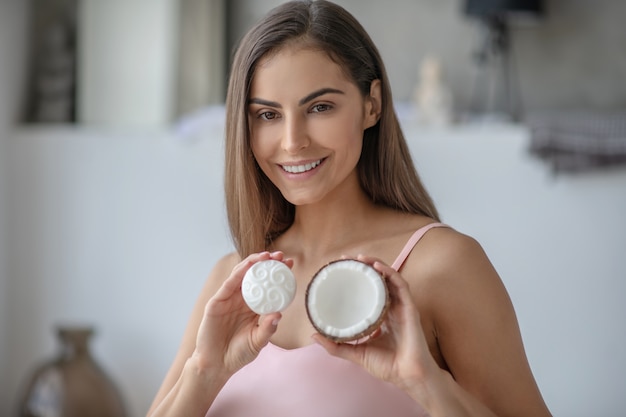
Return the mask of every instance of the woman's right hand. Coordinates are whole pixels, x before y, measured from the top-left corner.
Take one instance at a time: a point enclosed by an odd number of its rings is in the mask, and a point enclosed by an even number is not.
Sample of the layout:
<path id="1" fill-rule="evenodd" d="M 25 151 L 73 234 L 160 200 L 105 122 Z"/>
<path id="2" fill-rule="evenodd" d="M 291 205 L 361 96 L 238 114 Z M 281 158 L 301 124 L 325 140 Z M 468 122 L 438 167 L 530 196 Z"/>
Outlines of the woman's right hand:
<path id="1" fill-rule="evenodd" d="M 234 267 L 230 275 L 211 299 L 206 304 L 196 339 L 196 345 L 192 358 L 200 369 L 210 369 L 212 373 L 219 373 L 228 378 L 242 367 L 254 360 L 276 330 L 281 314 L 277 312 L 261 316 L 253 312 L 246 304 L 241 293 L 241 284 L 246 271 L 256 262 L 272 259 L 283 262 L 289 267 L 293 267 L 293 260 L 284 258 L 283 252 L 261 252 L 249 256 Z"/>

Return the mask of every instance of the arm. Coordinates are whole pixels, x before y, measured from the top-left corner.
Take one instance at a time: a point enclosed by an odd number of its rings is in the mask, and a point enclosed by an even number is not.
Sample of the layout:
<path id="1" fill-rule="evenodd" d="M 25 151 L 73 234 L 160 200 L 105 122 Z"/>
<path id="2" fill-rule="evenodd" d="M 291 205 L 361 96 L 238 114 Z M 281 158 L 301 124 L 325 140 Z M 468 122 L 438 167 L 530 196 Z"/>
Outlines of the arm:
<path id="1" fill-rule="evenodd" d="M 392 298 L 392 308 L 385 323 L 390 332 L 381 334 L 370 342 L 359 346 L 337 345 L 315 336 L 316 340 L 327 348 L 329 352 L 361 364 L 374 375 L 391 382 L 407 392 L 433 416 L 550 416 L 539 392 L 526 359 L 518 326 L 510 300 L 498 276 L 480 247 L 474 240 L 449 229 L 430 231 L 418 245 L 402 271 L 402 275 L 409 278 L 409 283 L 391 268 L 372 258 L 362 258 L 388 277 Z M 423 328 L 423 323 L 432 333 L 430 348 Z M 436 353 L 440 361 L 435 360 L 431 353 Z M 420 305 L 422 317 L 415 306 Z"/>
<path id="2" fill-rule="evenodd" d="M 177 355 L 160 388 L 147 415 L 152 417 L 163 416 L 204 416 L 222 387 L 235 372 L 255 358 L 274 332 L 281 314 L 277 313 L 259 317 L 246 306 L 240 291 L 241 282 L 246 271 L 253 263 L 266 259 L 276 259 L 292 265 L 292 261 L 283 259 L 282 252 L 272 253 L 265 252 L 252 255 L 235 265 L 236 256 L 232 255 L 221 260 L 211 273 L 194 307 Z"/>
<path id="3" fill-rule="evenodd" d="M 470 395 L 485 404 L 499 416 L 529 416 L 546 417 L 551 415 L 538 388 L 526 356 L 519 327 L 513 306 L 503 283 L 480 245 L 473 239 L 452 230 L 443 230 L 442 234 L 431 236 L 435 247 L 446 247 L 439 250 L 439 259 L 432 253 L 435 263 L 431 268 L 432 289 L 429 293 L 432 301 L 431 310 L 440 351 L 455 382 Z"/>

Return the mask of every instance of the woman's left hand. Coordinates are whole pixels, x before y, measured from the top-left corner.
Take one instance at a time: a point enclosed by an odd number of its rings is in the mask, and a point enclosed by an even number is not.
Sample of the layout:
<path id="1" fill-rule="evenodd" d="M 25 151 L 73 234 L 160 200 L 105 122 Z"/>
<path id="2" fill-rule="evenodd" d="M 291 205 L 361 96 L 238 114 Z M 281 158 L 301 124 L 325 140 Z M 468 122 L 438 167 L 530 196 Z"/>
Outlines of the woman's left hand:
<path id="1" fill-rule="evenodd" d="M 386 381 L 393 383 L 402 389 L 413 389 L 416 385 L 423 385 L 434 377 L 441 374 L 441 370 L 438 366 L 430 353 L 420 321 L 420 317 L 409 290 L 408 284 L 399 273 L 376 258 L 360 255 L 356 258 L 370 265 L 386 278 L 391 299 L 390 307 L 382 327 L 373 334 L 367 341 L 358 344 L 336 343 L 318 334 L 313 335 L 314 340 L 325 348 L 330 354 L 353 362 L 361 366 L 374 376 Z"/>

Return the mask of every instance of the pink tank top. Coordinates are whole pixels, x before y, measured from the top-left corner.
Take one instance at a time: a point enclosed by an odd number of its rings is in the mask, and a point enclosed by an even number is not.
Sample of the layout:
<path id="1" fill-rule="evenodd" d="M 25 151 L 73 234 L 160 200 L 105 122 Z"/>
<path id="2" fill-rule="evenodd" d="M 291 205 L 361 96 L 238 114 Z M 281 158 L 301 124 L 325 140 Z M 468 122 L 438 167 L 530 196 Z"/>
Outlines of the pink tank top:
<path id="1" fill-rule="evenodd" d="M 377 417 L 385 416 L 402 417 L 428 417 L 427 413 L 404 392 L 393 385 L 373 377 L 361 367 L 348 361 L 329 355 L 321 346 L 314 344 L 289 350 L 278 347 L 270 342 L 260 353 L 255 360 L 233 375 L 220 392 L 206 416 L 213 417 Z M 391 267 L 399 271 L 415 245 L 426 232 L 434 227 L 446 227 L 441 223 L 432 223 L 415 231 Z"/>

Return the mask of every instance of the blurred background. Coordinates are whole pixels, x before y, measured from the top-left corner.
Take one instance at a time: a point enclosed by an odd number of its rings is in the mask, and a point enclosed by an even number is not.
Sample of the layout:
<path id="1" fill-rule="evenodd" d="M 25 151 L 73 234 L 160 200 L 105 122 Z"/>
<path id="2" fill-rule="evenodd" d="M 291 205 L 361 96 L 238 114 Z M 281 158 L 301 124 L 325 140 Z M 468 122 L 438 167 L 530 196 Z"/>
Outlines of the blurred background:
<path id="1" fill-rule="evenodd" d="M 216 259 L 231 250 L 222 197 L 223 103 L 231 52 L 244 32 L 279 0 L 1 0 L 0 9 L 0 416 L 15 415 L 25 384 L 37 365 L 59 353 L 54 329 L 60 325 L 89 325 L 97 329 L 92 342 L 93 354 L 119 387 L 131 417 L 143 417 L 174 355 L 198 291 Z M 626 34 L 623 28 L 626 3 L 619 0 L 476 1 L 454 0 L 337 0 L 357 17 L 376 42 L 386 63 L 398 111 L 417 166 L 446 223 L 479 239 L 500 273 L 515 304 L 530 363 L 549 407 L 557 417 L 624 416 L 626 372 L 625 335 L 626 253 Z"/>

